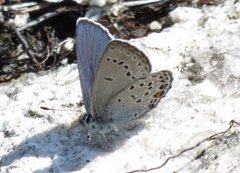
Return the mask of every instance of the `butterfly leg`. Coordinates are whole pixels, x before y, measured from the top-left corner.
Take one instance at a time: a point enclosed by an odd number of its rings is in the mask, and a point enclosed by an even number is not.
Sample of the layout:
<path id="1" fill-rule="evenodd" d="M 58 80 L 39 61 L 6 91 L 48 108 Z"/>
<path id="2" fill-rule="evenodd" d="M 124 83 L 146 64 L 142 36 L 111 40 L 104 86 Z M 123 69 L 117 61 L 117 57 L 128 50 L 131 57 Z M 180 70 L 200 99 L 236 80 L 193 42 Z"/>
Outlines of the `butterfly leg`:
<path id="1" fill-rule="evenodd" d="M 113 129 L 114 133 L 114 134 L 118 136 L 119 134 L 119 130 L 115 124 L 111 124 L 111 128 Z"/>
<path id="2" fill-rule="evenodd" d="M 102 131 L 97 132 L 103 137 L 105 143 L 108 143 L 108 141 L 105 135 Z"/>
<path id="3" fill-rule="evenodd" d="M 87 132 L 88 141 L 91 141 L 92 137 L 92 132 L 93 131 L 89 130 Z"/>

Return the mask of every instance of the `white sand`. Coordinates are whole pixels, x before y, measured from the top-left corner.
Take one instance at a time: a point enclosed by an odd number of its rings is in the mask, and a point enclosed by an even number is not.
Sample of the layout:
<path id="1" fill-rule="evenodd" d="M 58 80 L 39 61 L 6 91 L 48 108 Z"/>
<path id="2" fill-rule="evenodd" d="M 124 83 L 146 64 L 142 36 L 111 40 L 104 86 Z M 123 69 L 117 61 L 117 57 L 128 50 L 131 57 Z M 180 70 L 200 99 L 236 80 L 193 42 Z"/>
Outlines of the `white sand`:
<path id="1" fill-rule="evenodd" d="M 135 45 L 144 50 L 149 57 L 153 65 L 153 72 L 164 69 L 172 71 L 174 78 L 172 88 L 164 99 L 163 98 L 156 108 L 149 112 L 149 119 L 146 120 L 147 126 L 110 152 L 102 151 L 83 144 L 79 126 L 70 128 L 72 122 L 82 115 L 78 112 L 41 111 L 40 106 L 44 106 L 65 109 L 80 109 L 78 105 L 81 99 L 81 93 L 78 75 L 77 65 L 68 65 L 58 69 L 36 74 L 30 73 L 8 83 L 0 84 L 0 155 L 1 159 L 0 166 L 0 173 L 18 173 L 79 172 L 83 173 L 94 172 L 127 172 L 135 169 L 150 168 L 161 164 L 165 159 L 213 134 L 228 128 L 228 122 L 233 119 L 240 122 L 240 1 L 234 4 L 232 0 L 228 0 L 224 4 L 210 7 L 206 6 L 201 9 L 183 7 L 175 9 L 171 14 L 175 24 L 159 33 L 153 33 L 147 37 L 130 41 Z M 172 160 L 161 169 L 152 172 L 162 173 L 173 172 L 194 172 L 214 173 L 218 172 L 231 173 L 240 172 L 240 127 L 235 127 L 227 134 L 215 140 L 206 142 L 202 145 Z M 32 111 L 40 116 L 36 118 L 28 117 Z M 200 152 L 204 155 L 199 156 Z"/>

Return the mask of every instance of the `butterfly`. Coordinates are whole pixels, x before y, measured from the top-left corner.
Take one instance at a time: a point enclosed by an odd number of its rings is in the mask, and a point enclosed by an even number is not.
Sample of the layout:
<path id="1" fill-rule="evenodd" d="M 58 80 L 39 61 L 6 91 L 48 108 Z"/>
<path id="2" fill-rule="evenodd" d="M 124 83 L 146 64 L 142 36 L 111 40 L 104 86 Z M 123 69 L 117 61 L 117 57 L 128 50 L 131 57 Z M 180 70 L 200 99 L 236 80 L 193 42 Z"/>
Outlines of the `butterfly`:
<path id="1" fill-rule="evenodd" d="M 140 50 L 126 41 L 114 39 L 107 29 L 100 24 L 92 21 L 86 18 L 79 18 L 77 22 L 76 31 L 76 45 L 79 73 L 84 105 L 86 110 L 86 116 L 84 120 L 91 132 L 97 134 L 96 136 L 104 136 L 104 139 L 110 131 L 119 131 L 119 129 L 137 120 L 147 112 L 155 107 L 158 103 L 166 94 L 171 87 L 172 79 L 173 81 L 172 73 L 166 70 L 153 73 L 151 73 L 151 65 L 147 56 Z"/>

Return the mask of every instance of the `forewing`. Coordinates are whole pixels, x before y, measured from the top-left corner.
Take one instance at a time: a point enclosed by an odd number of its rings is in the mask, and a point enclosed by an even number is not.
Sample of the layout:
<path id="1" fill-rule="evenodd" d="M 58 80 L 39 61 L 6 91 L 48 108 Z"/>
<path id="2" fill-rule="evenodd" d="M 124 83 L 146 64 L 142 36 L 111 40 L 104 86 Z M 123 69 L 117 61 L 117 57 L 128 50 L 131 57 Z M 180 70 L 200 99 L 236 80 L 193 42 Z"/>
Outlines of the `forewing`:
<path id="1" fill-rule="evenodd" d="M 101 25 L 90 20 L 86 18 L 81 18 L 77 20 L 76 33 L 76 46 L 78 62 L 78 66 L 80 77 L 81 86 L 83 98 L 87 114 L 88 113 L 90 112 L 90 100 L 92 87 L 92 83 L 98 64 L 103 53 L 105 49 L 109 43 L 112 39 L 112 37 L 109 33 L 108 30 Z"/>
<path id="2" fill-rule="evenodd" d="M 111 99 L 119 93 L 125 88 L 135 82 L 140 78 L 148 75 L 151 70 L 151 66 L 148 59 L 144 53 L 132 45 L 126 42 L 118 40 L 112 40 L 109 44 L 104 53 L 98 67 L 94 80 L 90 107 L 91 109 L 91 114 L 95 117 L 99 117 L 103 119 L 107 118 L 100 116 L 105 116 L 104 113 L 107 105 Z"/>
<path id="3" fill-rule="evenodd" d="M 146 78 L 140 79 L 126 88 L 121 92 L 113 98 L 107 107 L 105 114 L 108 115 L 108 120 L 118 123 L 124 123 L 130 121 L 139 117 L 148 111 L 154 108 L 157 104 L 165 95 L 171 87 L 172 80 L 172 76 L 171 72 L 167 71 L 160 71 L 160 72 L 149 74 Z"/>

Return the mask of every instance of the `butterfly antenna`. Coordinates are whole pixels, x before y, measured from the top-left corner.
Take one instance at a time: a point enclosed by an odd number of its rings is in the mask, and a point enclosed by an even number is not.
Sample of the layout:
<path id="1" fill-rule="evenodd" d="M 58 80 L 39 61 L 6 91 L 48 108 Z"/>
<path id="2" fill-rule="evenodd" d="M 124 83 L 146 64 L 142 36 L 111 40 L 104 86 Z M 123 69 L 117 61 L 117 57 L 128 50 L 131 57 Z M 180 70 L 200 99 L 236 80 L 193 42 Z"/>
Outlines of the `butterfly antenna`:
<path id="1" fill-rule="evenodd" d="M 83 111 L 79 110 L 74 110 L 70 109 L 66 110 L 62 109 L 57 109 L 45 107 L 39 107 L 44 110 L 58 111 L 74 111 L 84 113 Z"/>

